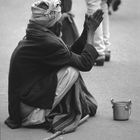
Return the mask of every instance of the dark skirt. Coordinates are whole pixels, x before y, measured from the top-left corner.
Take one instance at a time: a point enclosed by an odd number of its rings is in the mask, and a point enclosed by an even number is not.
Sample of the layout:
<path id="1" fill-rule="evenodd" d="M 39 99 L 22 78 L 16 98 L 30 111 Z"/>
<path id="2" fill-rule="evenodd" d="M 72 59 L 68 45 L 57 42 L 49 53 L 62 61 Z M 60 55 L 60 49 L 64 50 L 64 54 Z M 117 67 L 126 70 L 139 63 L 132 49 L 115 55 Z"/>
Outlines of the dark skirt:
<path id="1" fill-rule="evenodd" d="M 46 117 L 46 127 L 48 130 L 49 131 L 54 132 L 61 131 L 64 133 L 68 133 L 73 131 L 77 128 L 79 124 L 81 119 L 87 115 L 92 116 L 94 116 L 96 113 L 97 107 L 97 103 L 94 97 L 89 93 L 81 76 L 77 79 L 77 80 L 73 86 L 66 94 L 56 107 L 51 111 L 50 115 Z"/>

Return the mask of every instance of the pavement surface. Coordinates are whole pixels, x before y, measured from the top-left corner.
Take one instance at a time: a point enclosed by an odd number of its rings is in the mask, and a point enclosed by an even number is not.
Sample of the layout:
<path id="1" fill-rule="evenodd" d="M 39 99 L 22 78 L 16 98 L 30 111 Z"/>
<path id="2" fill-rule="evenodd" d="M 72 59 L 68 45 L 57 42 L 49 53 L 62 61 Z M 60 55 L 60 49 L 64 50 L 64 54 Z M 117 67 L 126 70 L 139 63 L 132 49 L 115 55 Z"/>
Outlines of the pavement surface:
<path id="1" fill-rule="evenodd" d="M 91 118 L 85 123 L 77 128 L 77 130 L 73 133 L 67 134 L 55 139 L 74 140 L 131 140 L 140 140 L 140 36 L 140 0 L 131 1 L 133 0 L 123 0 L 121 5 L 118 11 L 114 13 L 110 17 L 110 26 L 111 38 L 110 38 L 112 45 L 111 49 L 112 53 L 110 62 L 106 62 L 103 67 L 94 67 L 90 72 L 82 73 L 84 79 L 88 88 L 93 95 L 98 101 L 98 109 L 96 117 Z M 19 40 L 24 36 L 27 23 L 30 16 L 30 6 L 33 0 L 15 0 L 11 1 L 7 0 L 0 0 L 1 4 L 0 5 L 0 60 L 0 140 L 41 140 L 52 135 L 45 130 L 39 129 L 28 129 L 22 128 L 14 130 L 9 129 L 3 122 L 7 118 L 8 114 L 7 107 L 7 82 L 10 57 Z M 132 101 L 132 110 L 130 118 L 128 121 L 113 121 L 113 113 L 112 106 L 110 100 L 112 98 L 117 101 L 128 101 L 130 98 Z M 73 0 L 73 8 L 72 10 L 75 14 L 75 19 L 79 32 L 81 32 L 83 24 L 84 16 L 86 11 L 85 0 Z"/>

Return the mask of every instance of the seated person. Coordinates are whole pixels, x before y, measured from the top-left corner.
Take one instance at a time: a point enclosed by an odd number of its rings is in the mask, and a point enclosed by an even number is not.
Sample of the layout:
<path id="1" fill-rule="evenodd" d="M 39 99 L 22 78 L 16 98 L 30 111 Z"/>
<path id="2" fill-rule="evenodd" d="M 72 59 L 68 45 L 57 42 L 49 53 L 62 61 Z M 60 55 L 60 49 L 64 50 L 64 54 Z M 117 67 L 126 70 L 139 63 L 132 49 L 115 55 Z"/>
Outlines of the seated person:
<path id="1" fill-rule="evenodd" d="M 27 27 L 25 36 L 18 44 L 12 55 L 10 63 L 8 89 L 9 116 L 5 122 L 9 127 L 15 129 L 15 128 L 42 125 L 47 129 L 52 132 L 61 131 L 65 132 L 69 132 L 76 129 L 81 119 L 88 114 L 93 117 L 96 113 L 97 107 L 97 103 L 94 97 L 90 94 L 85 85 L 81 75 L 80 76 L 80 71 L 89 71 L 93 66 L 95 61 L 98 56 L 96 49 L 92 45 L 92 38 L 95 31 L 101 22 L 103 13 L 100 9 L 96 13 L 89 17 L 85 15 L 85 20 L 84 27 L 83 31 L 81 35 L 69 49 L 65 44 L 60 37 L 61 33 L 61 9 L 59 0 L 41 0 L 33 4 L 31 9 L 32 11 L 32 15 L 30 19 Z"/>

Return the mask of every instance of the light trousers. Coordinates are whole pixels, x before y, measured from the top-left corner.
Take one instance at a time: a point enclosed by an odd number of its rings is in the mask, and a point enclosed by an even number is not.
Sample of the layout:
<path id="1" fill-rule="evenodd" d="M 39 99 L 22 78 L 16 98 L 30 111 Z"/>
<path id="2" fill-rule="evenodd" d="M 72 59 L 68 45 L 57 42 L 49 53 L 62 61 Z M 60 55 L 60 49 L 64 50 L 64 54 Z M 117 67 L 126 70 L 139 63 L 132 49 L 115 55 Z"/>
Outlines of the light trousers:
<path id="1" fill-rule="evenodd" d="M 105 0 L 101 1 L 102 0 L 85 0 L 87 5 L 87 14 L 89 15 L 93 14 L 96 10 L 101 9 L 102 9 L 104 13 L 104 17 L 103 21 L 99 26 L 95 32 L 95 34 L 93 40 L 93 44 L 99 54 L 99 55 L 103 55 L 105 54 L 105 50 L 110 46 L 109 37 L 110 37 L 109 28 L 109 21 L 108 10 L 107 5 Z"/>
<path id="2" fill-rule="evenodd" d="M 111 44 L 109 40 L 110 39 L 110 35 L 109 22 L 108 7 L 107 3 L 105 2 L 107 1 L 102 1 L 101 3 L 101 7 L 104 13 L 104 18 L 102 23 L 103 35 L 103 39 L 106 49 L 106 50 L 110 49 L 110 46 Z"/>

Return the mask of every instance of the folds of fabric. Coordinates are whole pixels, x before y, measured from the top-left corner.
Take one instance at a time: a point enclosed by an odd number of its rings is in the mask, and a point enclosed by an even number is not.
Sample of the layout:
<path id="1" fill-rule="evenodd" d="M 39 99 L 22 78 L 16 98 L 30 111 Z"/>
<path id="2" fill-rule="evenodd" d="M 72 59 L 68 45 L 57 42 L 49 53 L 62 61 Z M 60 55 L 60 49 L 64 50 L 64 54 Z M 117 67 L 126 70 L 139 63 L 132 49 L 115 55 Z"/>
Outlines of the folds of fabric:
<path id="1" fill-rule="evenodd" d="M 65 18 L 62 23 L 62 38 L 65 43 L 70 47 L 75 41 L 79 36 L 78 30 L 76 26 L 75 22 L 72 16 L 69 15 L 70 20 L 70 22 L 68 18 Z"/>
<path id="2" fill-rule="evenodd" d="M 62 133 L 68 133 L 74 131 L 78 126 L 81 119 L 88 114 L 91 116 L 93 116 L 96 114 L 97 104 L 96 100 L 94 98 L 88 91 L 81 76 L 82 75 L 77 75 L 72 69 L 72 72 L 68 72 L 68 70 L 64 72 L 64 68 L 63 71 L 63 76 L 60 74 L 62 77 L 63 78 L 59 78 L 59 80 L 57 90 L 58 94 L 55 99 L 52 110 L 50 110 L 49 114 L 46 115 L 45 113 L 43 114 L 43 110 L 40 110 L 40 112 L 37 108 L 35 113 L 35 111 L 32 113 L 31 114 L 28 119 L 28 123 L 26 122 L 24 122 L 23 126 L 30 125 L 34 125 L 38 124 L 42 122 L 43 124 L 45 121 L 45 126 L 48 130 L 49 131 L 53 132 L 62 131 Z M 45 115 L 45 120 L 42 119 L 44 119 L 41 115 Z M 71 77 L 69 74 L 67 73 L 71 73 Z M 34 120 L 36 119 L 37 121 L 35 122 Z M 32 119 L 31 117 L 32 114 Z M 38 111 L 38 115 L 37 113 Z"/>
<path id="3" fill-rule="evenodd" d="M 61 0 L 62 9 L 62 13 L 67 13 L 68 15 L 68 17 L 66 17 L 63 19 L 62 26 L 62 38 L 64 42 L 68 45 L 69 48 L 79 36 L 78 30 L 76 26 L 75 22 L 73 18 L 73 15 L 69 13 L 71 11 L 72 5 L 72 0 Z"/>
<path id="4" fill-rule="evenodd" d="M 62 133 L 68 133 L 73 131 L 77 128 L 79 124 L 81 119 L 88 114 L 91 116 L 93 116 L 96 114 L 97 104 L 96 100 L 94 98 L 87 90 L 83 81 L 81 77 L 79 77 L 73 86 L 65 95 L 61 100 L 46 118 L 46 124 L 49 131 L 53 132 L 62 131 Z"/>
<path id="5" fill-rule="evenodd" d="M 79 73 L 75 68 L 69 67 L 66 67 L 62 68 L 62 69 L 58 71 L 57 76 L 57 80 L 58 82 L 55 94 L 56 95 L 55 98 L 52 109 L 51 110 L 58 104 L 59 104 L 59 103 L 68 91 L 73 85 L 77 79 L 79 74 Z M 25 126 L 30 125 L 34 125 L 42 123 L 45 121 L 45 114 L 47 117 L 47 115 L 50 111 L 49 109 L 45 109 L 37 108 L 21 103 L 21 112 L 23 120 L 22 121 L 22 125 Z"/>

